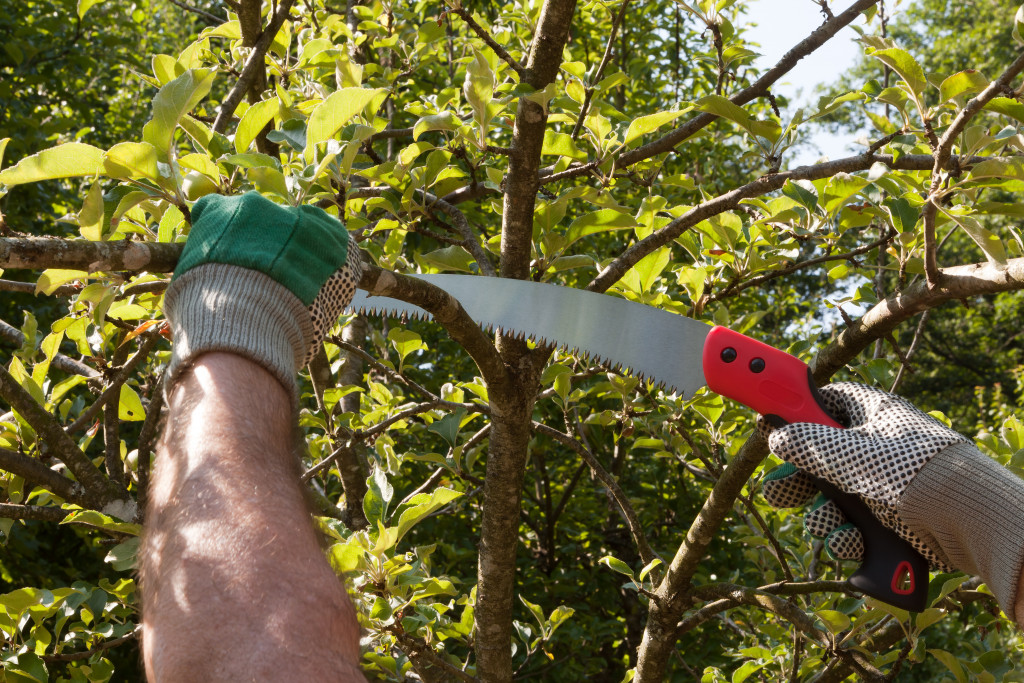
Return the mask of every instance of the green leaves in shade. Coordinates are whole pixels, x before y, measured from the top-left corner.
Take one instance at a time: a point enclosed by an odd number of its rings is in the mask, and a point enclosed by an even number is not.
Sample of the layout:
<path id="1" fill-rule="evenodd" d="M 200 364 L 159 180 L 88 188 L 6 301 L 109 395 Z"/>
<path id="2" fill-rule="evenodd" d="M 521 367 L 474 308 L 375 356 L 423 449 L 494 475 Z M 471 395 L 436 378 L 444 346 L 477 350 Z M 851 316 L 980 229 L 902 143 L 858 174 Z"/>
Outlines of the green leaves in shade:
<path id="1" fill-rule="evenodd" d="M 102 172 L 103 150 L 85 143 L 71 142 L 48 149 L 23 159 L 17 164 L 0 172 L 0 184 L 11 186 L 21 184 L 53 179 L 89 176 Z"/>
<path id="2" fill-rule="evenodd" d="M 351 87 L 341 89 L 333 93 L 313 110 L 306 124 L 306 148 L 308 149 L 330 138 L 366 108 L 372 116 L 383 101 L 387 91 L 383 88 L 369 89 Z"/>
<path id="3" fill-rule="evenodd" d="M 163 86 L 154 98 L 152 105 L 152 118 L 143 129 L 143 139 L 157 149 L 163 157 L 168 155 L 176 127 L 183 116 L 196 107 L 209 92 L 216 74 L 213 69 L 191 69 Z"/>

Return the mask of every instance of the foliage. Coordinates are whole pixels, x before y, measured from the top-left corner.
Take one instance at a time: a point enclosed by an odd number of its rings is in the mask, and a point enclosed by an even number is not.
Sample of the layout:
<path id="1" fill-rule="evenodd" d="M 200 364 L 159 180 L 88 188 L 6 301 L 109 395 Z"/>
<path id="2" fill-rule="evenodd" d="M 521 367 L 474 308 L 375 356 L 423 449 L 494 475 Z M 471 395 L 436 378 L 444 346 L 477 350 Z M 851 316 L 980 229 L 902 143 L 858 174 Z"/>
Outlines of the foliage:
<path id="1" fill-rule="evenodd" d="M 263 78 L 240 84 L 244 62 L 260 49 L 233 11 L 223 23 L 201 27 L 146 60 L 135 46 L 124 81 L 104 77 L 102 34 L 81 57 L 115 126 L 77 135 L 89 101 L 40 133 L 46 144 L 9 141 L 0 175 L 7 228 L 62 236 L 33 256 L 39 307 L 2 336 L 15 348 L 0 375 L 3 534 L 22 557 L 30 523 L 76 527 L 83 559 L 75 578 L 53 571 L 0 596 L 6 680 L 110 680 L 114 653 L 134 637 L 138 605 L 131 577 L 161 400 L 159 377 L 169 355 L 159 304 L 170 266 L 128 260 L 70 260 L 79 248 L 165 253 L 188 237 L 190 205 L 204 193 L 255 190 L 283 204 L 317 203 L 340 216 L 378 269 L 399 273 L 456 272 L 526 278 L 599 291 L 731 327 L 813 361 L 819 382 L 837 373 L 890 388 L 902 364 L 895 352 L 861 353 L 919 312 L 958 298 L 998 307 L 987 295 L 1021 288 L 1021 241 L 1002 217 L 1022 180 L 1019 134 L 1024 108 L 1010 85 L 986 101 L 988 117 L 954 130 L 968 100 L 988 85 L 955 67 L 932 75 L 899 42 L 869 35 L 864 51 L 897 72 L 887 89 L 868 82 L 784 121 L 771 109 L 770 81 L 758 81 L 737 2 L 571 3 L 403 5 L 371 0 L 344 13 L 317 0 L 302 5 L 242 2 L 241 9 L 288 13 L 262 58 Z M 771 510 L 757 494 L 758 468 L 771 466 L 747 409 L 705 391 L 690 400 L 578 356 L 480 332 L 471 321 L 400 322 L 345 315 L 301 381 L 305 469 L 329 559 L 350 587 L 365 629 L 363 668 L 381 680 L 530 677 L 547 680 L 835 680 L 891 674 L 1018 681 L 1020 642 L 985 590 L 961 575 L 933 575 L 929 609 L 916 617 L 857 595 L 837 581 L 851 570 L 825 561 L 803 536 L 799 512 Z M 872 153 L 784 172 L 787 147 L 817 118 L 864 104 L 880 111 Z M 1013 402 L 987 394 L 965 432 L 989 424 L 978 440 L 990 455 L 1020 473 L 1024 448 Z M 109 37 L 136 35 L 149 16 L 85 0 L 75 9 L 118 27 Z M 942 251 L 944 270 L 926 275 L 937 228 L 963 237 L 955 251 Z M 478 591 L 478 568 L 516 569 L 514 585 Z M 49 4 L 45 23 L 19 29 L 19 44 L 36 44 L 58 28 Z M 831 32 L 854 17 L 870 33 L 873 2 L 825 22 Z M 45 117 L 38 102 L 4 114 L 19 125 Z M 831 336 L 841 303 L 868 311 Z M 399 277 L 406 299 L 423 304 L 423 292 Z M 968 279 L 952 266 L 985 261 Z M 38 72 L 47 89 L 65 72 Z M 1002 11 L 997 22 L 1008 35 L 1014 18 Z M 40 200 L 59 181 L 60 199 Z M 135 119 L 142 92 L 151 106 Z M 1012 55 L 986 74 L 994 81 Z M 238 95 L 236 110 L 218 107 Z"/>

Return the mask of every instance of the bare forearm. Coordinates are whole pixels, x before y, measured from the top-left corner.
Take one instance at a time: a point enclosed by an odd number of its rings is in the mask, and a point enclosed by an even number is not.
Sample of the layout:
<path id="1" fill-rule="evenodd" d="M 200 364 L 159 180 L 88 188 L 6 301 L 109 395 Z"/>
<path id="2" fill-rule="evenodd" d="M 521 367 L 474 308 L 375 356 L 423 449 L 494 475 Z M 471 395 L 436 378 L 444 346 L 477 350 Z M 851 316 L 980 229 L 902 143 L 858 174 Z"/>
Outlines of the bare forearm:
<path id="1" fill-rule="evenodd" d="M 258 365 L 234 354 L 212 353 L 202 356 L 171 392 L 169 424 L 163 438 L 151 494 L 142 571 L 146 668 L 151 680 L 281 680 L 284 671 L 294 680 L 363 680 L 358 671 L 358 627 L 347 595 L 321 553 L 297 477 L 290 400 L 280 383 Z"/>

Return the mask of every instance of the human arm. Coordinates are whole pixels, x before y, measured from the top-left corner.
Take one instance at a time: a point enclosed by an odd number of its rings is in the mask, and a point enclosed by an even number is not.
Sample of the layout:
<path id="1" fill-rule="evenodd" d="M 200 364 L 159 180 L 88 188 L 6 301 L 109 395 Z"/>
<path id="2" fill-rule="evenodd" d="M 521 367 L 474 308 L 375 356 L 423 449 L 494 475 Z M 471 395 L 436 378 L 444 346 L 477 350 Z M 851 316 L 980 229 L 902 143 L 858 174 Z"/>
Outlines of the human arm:
<path id="1" fill-rule="evenodd" d="M 206 196 L 192 208 L 193 228 L 163 305 L 173 333 L 173 354 L 165 382 L 169 416 L 158 450 L 140 562 L 144 658 L 151 681 L 319 680 L 364 681 L 359 671 L 358 628 L 353 607 L 321 551 L 299 480 L 295 410 L 297 399 L 296 375 L 351 296 L 360 271 L 358 250 L 351 246 L 341 224 L 318 209 L 283 207 L 252 193 L 239 197 Z"/>
<path id="2" fill-rule="evenodd" d="M 846 430 L 798 422 L 772 430 L 765 424 L 771 450 L 788 463 L 767 476 L 762 489 L 769 502 L 779 507 L 795 507 L 809 502 L 816 492 L 806 473 L 827 480 L 842 490 L 860 497 L 876 517 L 911 543 L 936 569 L 957 569 L 982 576 L 1008 615 L 1021 618 L 1021 575 L 1024 570 L 1024 481 L 984 455 L 965 437 L 948 428 L 900 398 L 870 387 L 840 382 L 821 389 L 824 402 Z M 808 532 L 825 540 L 826 547 L 835 558 L 858 560 L 863 551 L 860 536 L 831 502 L 820 499 L 804 517 Z"/>
<path id="3" fill-rule="evenodd" d="M 150 681 L 218 680 L 364 681 L 359 671 L 358 624 L 346 591 L 323 556 L 298 477 L 297 436 L 288 392 L 270 372 L 243 356 L 212 351 L 199 357 L 172 388 L 169 397 L 169 413 L 149 498 L 144 559 L 142 564 L 144 659 Z"/>

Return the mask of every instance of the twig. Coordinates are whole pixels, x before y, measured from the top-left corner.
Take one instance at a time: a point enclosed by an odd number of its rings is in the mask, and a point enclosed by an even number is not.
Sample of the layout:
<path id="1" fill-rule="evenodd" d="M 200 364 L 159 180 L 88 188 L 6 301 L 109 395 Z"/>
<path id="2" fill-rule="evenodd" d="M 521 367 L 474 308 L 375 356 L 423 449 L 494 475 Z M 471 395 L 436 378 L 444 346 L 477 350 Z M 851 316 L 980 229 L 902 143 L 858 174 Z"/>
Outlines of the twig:
<path id="1" fill-rule="evenodd" d="M 590 83 L 585 84 L 585 96 L 577 120 L 571 133 L 571 138 L 576 139 L 586 118 L 591 102 L 595 82 L 599 83 L 607 66 L 611 59 L 614 43 L 631 0 L 623 0 L 618 13 L 613 19 L 602 59 Z"/>
<path id="2" fill-rule="evenodd" d="M 449 10 L 449 12 L 453 13 L 460 17 L 495 53 L 513 69 L 518 76 L 520 81 L 526 81 L 526 75 L 524 67 L 517 62 L 501 45 L 496 42 L 490 34 L 473 19 L 471 12 L 460 5 Z"/>
<path id="3" fill-rule="evenodd" d="M 92 648 L 82 652 L 51 655 L 42 655 L 42 659 L 48 663 L 53 663 L 77 661 L 87 659 L 100 652 L 116 647 L 136 638 L 141 634 L 141 626 L 137 626 L 134 630 L 123 636 L 114 639 L 103 641 Z"/>
<path id="4" fill-rule="evenodd" d="M 930 310 L 925 310 L 922 314 L 919 320 L 913 336 L 911 344 L 905 356 L 905 361 L 901 365 L 896 377 L 889 391 L 891 393 L 895 393 L 900 383 L 904 376 L 904 371 L 910 369 L 909 364 L 917 349 L 925 326 L 930 314 Z"/>
<path id="5" fill-rule="evenodd" d="M 4 503 L 0 503 L 0 517 L 9 519 L 46 521 L 59 523 L 70 514 L 70 510 L 66 510 L 55 506 L 44 506 L 28 505 Z"/>
<path id="6" fill-rule="evenodd" d="M 224 133 L 235 110 L 245 96 L 263 66 L 266 53 L 281 27 L 286 19 L 295 0 L 282 0 L 277 10 L 264 30 L 246 61 L 240 76 L 231 90 L 222 102 L 213 126 L 214 132 Z"/>
<path id="7" fill-rule="evenodd" d="M 89 506 L 100 508 L 116 499 L 125 497 L 125 492 L 117 487 L 98 470 L 93 465 L 90 458 L 81 450 L 76 442 L 62 429 L 53 416 L 42 407 L 26 390 L 21 387 L 4 367 L 0 364 L 0 395 L 35 430 L 41 442 L 53 455 L 67 466 L 84 488 L 87 500 L 96 504 Z"/>
<path id="8" fill-rule="evenodd" d="M 101 377 L 100 373 L 94 369 L 78 361 L 57 352 L 51 361 L 51 365 L 66 373 L 80 375 L 90 379 Z M 0 319 L 0 337 L 19 347 L 25 343 L 25 338 L 21 331 Z"/>
<path id="9" fill-rule="evenodd" d="M 140 362 L 148 356 L 159 339 L 159 334 L 150 332 L 142 334 L 143 340 L 138 352 L 123 365 L 111 379 L 109 384 L 102 394 L 71 423 L 66 429 L 67 433 L 71 434 L 88 426 L 93 419 L 108 401 L 114 396 L 115 392 L 119 394 L 121 385 L 128 380 L 131 374 Z"/>
<path id="10" fill-rule="evenodd" d="M 0 291 L 7 291 L 24 293 L 36 295 L 36 285 L 32 283 L 0 279 Z M 74 296 L 81 292 L 82 287 L 75 285 L 61 285 L 50 293 L 50 296 L 61 297 L 65 297 Z"/>
<path id="11" fill-rule="evenodd" d="M 424 203 L 424 207 L 427 213 L 432 213 L 435 209 L 443 213 L 452 219 L 454 226 L 463 239 L 461 245 L 469 251 L 477 262 L 482 273 L 489 276 L 496 276 L 496 271 L 490 257 L 477 240 L 472 227 L 463 213 L 453 205 L 423 190 L 417 188 L 416 192 Z M 391 188 L 379 187 L 361 188 L 349 193 L 348 198 L 352 199 L 382 196 L 386 193 L 392 191 Z"/>
<path id="12" fill-rule="evenodd" d="M 199 8 L 188 5 L 180 0 L 170 0 L 170 2 L 180 8 L 197 15 L 205 19 L 213 25 L 220 25 L 223 21 L 223 20 Z"/>
<path id="13" fill-rule="evenodd" d="M 591 468 L 595 475 L 609 490 L 625 519 L 635 542 L 640 556 L 645 565 L 659 558 L 650 546 L 648 542 L 642 525 L 627 497 L 612 476 L 604 468 L 593 454 L 579 441 L 571 436 L 553 428 L 538 422 L 533 422 L 533 429 L 537 432 L 548 436 L 577 452 Z"/>
<path id="14" fill-rule="evenodd" d="M 970 120 L 990 101 L 998 95 L 1003 94 L 1011 82 L 1024 68 L 1024 53 L 1021 53 L 999 77 L 968 102 L 943 134 L 934 152 L 934 162 L 928 199 L 922 210 L 922 217 L 924 232 L 924 260 L 926 279 L 929 288 L 936 289 L 940 285 L 935 242 L 935 219 L 942 193 L 943 173 L 950 161 L 952 147 L 956 139 L 965 128 Z"/>

